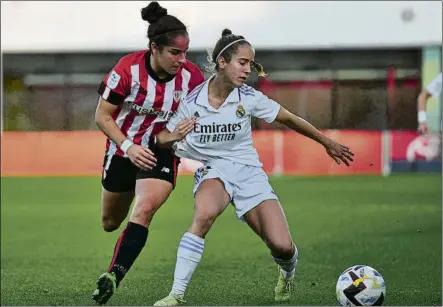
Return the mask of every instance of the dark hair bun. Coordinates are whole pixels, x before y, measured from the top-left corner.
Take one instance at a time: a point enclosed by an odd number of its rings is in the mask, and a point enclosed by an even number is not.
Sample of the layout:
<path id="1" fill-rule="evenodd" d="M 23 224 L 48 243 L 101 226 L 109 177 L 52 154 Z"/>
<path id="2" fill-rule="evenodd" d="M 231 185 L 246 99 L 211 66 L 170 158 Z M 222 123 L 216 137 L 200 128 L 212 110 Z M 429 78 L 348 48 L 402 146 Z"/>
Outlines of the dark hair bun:
<path id="1" fill-rule="evenodd" d="M 231 35 L 232 33 L 232 31 L 228 29 L 224 29 L 222 32 L 222 37 L 225 36 Z"/>
<path id="2" fill-rule="evenodd" d="M 167 14 L 167 9 L 166 9 L 161 6 L 160 6 L 158 2 L 151 2 L 150 4 L 141 10 L 141 13 L 142 19 L 146 21 L 151 24 L 155 23 L 162 17 L 166 16 Z"/>

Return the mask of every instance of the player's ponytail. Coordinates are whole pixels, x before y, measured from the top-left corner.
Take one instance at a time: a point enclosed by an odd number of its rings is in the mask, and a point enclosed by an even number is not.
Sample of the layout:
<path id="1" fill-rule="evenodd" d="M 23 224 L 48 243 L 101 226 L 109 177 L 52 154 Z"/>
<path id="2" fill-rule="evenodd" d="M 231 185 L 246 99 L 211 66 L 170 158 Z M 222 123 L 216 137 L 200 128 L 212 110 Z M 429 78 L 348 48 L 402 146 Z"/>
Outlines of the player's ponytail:
<path id="1" fill-rule="evenodd" d="M 147 31 L 147 36 L 149 40 L 149 48 L 151 48 L 151 44 L 154 42 L 161 52 L 163 46 L 169 46 L 177 36 L 188 35 L 186 26 L 179 19 L 174 16 L 168 14 L 167 9 L 162 7 L 158 2 L 153 1 L 146 7 L 141 9 L 141 15 L 142 19 L 146 21 L 150 24 Z"/>

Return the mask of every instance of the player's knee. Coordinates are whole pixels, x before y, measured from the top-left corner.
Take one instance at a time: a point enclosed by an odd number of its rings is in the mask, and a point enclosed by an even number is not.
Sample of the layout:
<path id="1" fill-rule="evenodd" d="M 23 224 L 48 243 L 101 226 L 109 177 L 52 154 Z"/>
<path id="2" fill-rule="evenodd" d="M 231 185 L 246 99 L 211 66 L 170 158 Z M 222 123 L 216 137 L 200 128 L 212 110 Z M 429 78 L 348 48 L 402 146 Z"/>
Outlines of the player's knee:
<path id="1" fill-rule="evenodd" d="M 293 242 L 290 240 L 276 240 L 273 242 L 268 243 L 268 245 L 271 250 L 272 254 L 279 257 L 279 258 L 288 259 L 292 258 L 294 254 L 295 250 Z"/>
<path id="2" fill-rule="evenodd" d="M 108 232 L 112 232 L 116 230 L 120 227 L 121 223 L 121 222 L 111 219 L 112 218 L 103 217 L 102 220 L 102 224 L 104 231 Z"/>
<path id="3" fill-rule="evenodd" d="M 145 200 L 147 201 L 141 201 L 137 203 L 136 204 L 133 212 L 131 218 L 131 220 L 135 220 L 140 224 L 147 226 L 148 226 L 152 219 L 156 211 L 158 210 L 159 206 L 151 201 Z"/>
<path id="4" fill-rule="evenodd" d="M 195 234 L 204 237 L 210 229 L 214 222 L 217 217 L 217 215 L 216 214 L 212 214 L 209 212 L 197 212 L 195 215 L 193 222 L 192 229 L 197 233 Z"/>

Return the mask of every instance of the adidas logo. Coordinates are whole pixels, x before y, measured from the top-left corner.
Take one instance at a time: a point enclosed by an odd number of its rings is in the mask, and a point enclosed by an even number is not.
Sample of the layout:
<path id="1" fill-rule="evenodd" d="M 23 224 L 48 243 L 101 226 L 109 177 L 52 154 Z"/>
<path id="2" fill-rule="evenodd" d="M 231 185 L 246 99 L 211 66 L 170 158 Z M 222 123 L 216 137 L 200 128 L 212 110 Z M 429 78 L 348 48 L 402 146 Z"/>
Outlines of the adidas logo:
<path id="1" fill-rule="evenodd" d="M 200 116 L 198 112 L 196 111 L 194 114 L 195 117 L 199 118 Z"/>
<path id="2" fill-rule="evenodd" d="M 164 167 L 160 170 L 163 172 L 169 173 L 170 171 L 170 169 L 166 167 Z"/>

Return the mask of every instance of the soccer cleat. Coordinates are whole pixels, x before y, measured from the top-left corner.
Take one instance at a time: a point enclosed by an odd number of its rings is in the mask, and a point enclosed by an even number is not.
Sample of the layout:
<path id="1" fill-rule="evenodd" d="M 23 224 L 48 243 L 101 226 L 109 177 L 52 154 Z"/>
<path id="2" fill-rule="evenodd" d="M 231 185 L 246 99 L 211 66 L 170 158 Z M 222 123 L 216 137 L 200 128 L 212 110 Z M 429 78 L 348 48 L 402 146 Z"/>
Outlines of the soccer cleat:
<path id="1" fill-rule="evenodd" d="M 162 299 L 156 302 L 155 302 L 153 306 L 178 306 L 182 305 L 187 302 L 183 300 L 183 298 L 176 294 L 172 293 L 169 294 L 169 295 Z"/>
<path id="2" fill-rule="evenodd" d="M 96 301 L 97 305 L 102 305 L 107 303 L 107 302 L 115 292 L 116 290 L 116 277 L 114 273 L 110 273 L 106 272 L 100 276 L 97 282 L 97 288 L 94 292 L 92 296 L 92 300 Z"/>
<path id="3" fill-rule="evenodd" d="M 285 279 L 282 272 L 280 268 L 280 266 L 278 266 L 279 276 L 277 284 L 274 291 L 275 297 L 275 301 L 278 302 L 284 302 L 289 300 L 291 292 L 294 288 L 294 274 L 293 274 Z"/>

